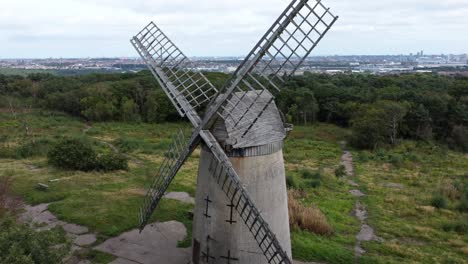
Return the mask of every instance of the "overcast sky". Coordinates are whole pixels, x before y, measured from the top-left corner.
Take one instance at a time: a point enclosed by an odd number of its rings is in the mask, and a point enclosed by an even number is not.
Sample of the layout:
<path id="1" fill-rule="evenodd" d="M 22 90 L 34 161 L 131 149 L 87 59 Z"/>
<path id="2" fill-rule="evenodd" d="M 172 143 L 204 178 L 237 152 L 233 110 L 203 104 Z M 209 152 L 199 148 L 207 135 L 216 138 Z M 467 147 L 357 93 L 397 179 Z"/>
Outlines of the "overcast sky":
<path id="1" fill-rule="evenodd" d="M 202 56 L 245 55 L 282 11 L 291 0 L 32 0 L 0 0 L 0 58 L 88 57 L 137 56 L 129 42 L 130 38 L 151 20 L 156 22 L 188 56 Z M 468 53 L 468 0 L 322 0 L 340 19 L 316 50 L 314 55 L 385 54 L 401 54 L 416 53 L 419 49 L 431 54 L 450 53 Z"/>

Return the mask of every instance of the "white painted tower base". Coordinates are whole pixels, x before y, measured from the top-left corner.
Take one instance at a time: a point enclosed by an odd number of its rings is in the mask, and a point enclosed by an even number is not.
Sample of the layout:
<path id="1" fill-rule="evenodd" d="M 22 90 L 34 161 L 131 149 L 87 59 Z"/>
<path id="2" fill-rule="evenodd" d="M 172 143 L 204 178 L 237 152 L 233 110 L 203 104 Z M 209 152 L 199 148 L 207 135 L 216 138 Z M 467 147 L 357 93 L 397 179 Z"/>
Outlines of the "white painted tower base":
<path id="1" fill-rule="evenodd" d="M 248 229 L 219 186 L 213 179 L 209 167 L 213 157 L 211 153 L 202 148 L 197 182 L 196 205 L 194 213 L 193 236 L 193 251 L 192 264 L 204 263 L 263 264 L 268 263 L 265 257 Z M 290 258 L 291 256 L 291 248 L 286 184 L 284 163 L 282 150 L 281 147 L 271 150 L 264 155 L 245 157 L 231 157 L 230 159 L 249 194 L 265 220 L 269 223 L 270 228 L 276 235 L 279 242 Z"/>

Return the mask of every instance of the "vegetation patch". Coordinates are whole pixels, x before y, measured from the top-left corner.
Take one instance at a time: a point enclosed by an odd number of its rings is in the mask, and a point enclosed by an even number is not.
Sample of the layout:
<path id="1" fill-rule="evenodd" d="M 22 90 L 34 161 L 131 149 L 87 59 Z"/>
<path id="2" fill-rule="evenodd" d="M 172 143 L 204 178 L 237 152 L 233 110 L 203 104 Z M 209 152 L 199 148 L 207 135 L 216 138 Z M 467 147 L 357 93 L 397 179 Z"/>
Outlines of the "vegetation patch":
<path id="1" fill-rule="evenodd" d="M 0 237 L 0 263 L 17 264 L 48 264 L 63 263 L 63 260 L 70 251 L 71 245 L 66 239 L 64 230 L 56 229 L 38 232 L 27 224 L 17 224 L 13 218 L 9 217 L 2 217 L 0 220 L 0 228 L 1 232 Z"/>
<path id="2" fill-rule="evenodd" d="M 122 170 L 128 169 L 128 159 L 120 154 L 112 153 L 106 153 L 98 154 L 89 141 L 78 138 L 67 138 L 58 142 L 51 150 L 48 154 L 48 159 L 50 164 L 62 169 L 86 171 L 97 170 L 107 171 Z"/>
<path id="3" fill-rule="evenodd" d="M 324 214 L 316 207 L 309 206 L 305 206 L 301 203 L 299 199 L 303 197 L 305 193 L 291 190 L 288 193 L 288 203 L 290 223 L 291 227 L 312 232 L 319 235 L 323 235 L 327 236 L 333 234 L 333 229 L 329 224 Z"/>

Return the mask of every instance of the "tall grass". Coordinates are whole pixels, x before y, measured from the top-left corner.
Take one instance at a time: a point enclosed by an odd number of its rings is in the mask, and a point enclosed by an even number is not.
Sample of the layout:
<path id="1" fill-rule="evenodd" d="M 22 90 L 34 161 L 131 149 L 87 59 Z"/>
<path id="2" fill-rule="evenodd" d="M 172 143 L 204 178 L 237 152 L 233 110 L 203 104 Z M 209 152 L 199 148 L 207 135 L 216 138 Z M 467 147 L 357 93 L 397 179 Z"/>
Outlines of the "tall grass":
<path id="1" fill-rule="evenodd" d="M 314 233 L 319 235 L 328 236 L 333 234 L 333 229 L 327 221 L 326 216 L 319 210 L 321 209 L 311 206 L 308 207 L 302 204 L 299 200 L 302 197 L 304 197 L 305 193 L 301 191 L 294 190 L 290 190 L 288 193 L 288 202 L 290 222 L 291 227 L 297 229 L 306 230 Z"/>

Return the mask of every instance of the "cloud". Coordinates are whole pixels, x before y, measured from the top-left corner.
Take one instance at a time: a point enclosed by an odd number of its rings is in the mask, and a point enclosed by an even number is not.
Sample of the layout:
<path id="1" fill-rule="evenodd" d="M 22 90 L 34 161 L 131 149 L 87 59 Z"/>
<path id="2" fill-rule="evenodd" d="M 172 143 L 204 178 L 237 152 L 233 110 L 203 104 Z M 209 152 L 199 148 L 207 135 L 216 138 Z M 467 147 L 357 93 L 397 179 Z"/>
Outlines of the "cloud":
<path id="1" fill-rule="evenodd" d="M 197 1 L 177 0 L 150 1 L 146 0 L 50 0 L 16 0 L 3 2 L 0 11 L 0 41 L 3 47 L 0 51 L 0 57 L 43 57 L 136 56 L 128 40 L 152 19 L 189 55 L 242 55 L 247 53 L 269 26 L 289 3 L 289 0 L 201 0 Z M 466 29 L 468 25 L 468 1 L 464 0 L 353 0 L 323 0 L 336 14 L 340 15 L 340 19 L 316 50 L 315 54 L 407 53 L 422 49 L 434 53 L 468 53 Z"/>

